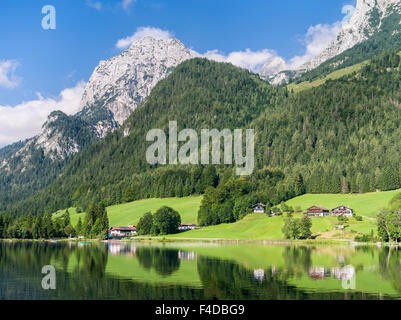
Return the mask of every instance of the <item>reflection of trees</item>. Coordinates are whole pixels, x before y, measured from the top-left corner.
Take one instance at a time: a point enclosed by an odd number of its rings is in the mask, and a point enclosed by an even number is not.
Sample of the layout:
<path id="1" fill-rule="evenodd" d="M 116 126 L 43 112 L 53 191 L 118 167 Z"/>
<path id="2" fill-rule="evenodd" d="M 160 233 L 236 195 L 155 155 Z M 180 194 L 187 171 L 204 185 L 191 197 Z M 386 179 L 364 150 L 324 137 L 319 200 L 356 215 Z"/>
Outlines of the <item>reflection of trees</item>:
<path id="1" fill-rule="evenodd" d="M 231 261 L 214 259 L 203 256 L 198 257 L 198 272 L 204 288 L 205 299 L 242 300 L 250 299 L 257 300 L 334 300 L 353 299 L 360 300 L 377 299 L 377 295 L 352 291 L 348 292 L 313 292 L 310 290 L 304 290 L 290 284 L 289 281 L 294 274 L 303 274 L 308 271 L 311 266 L 311 253 L 313 249 L 306 247 L 289 247 L 284 250 L 284 255 L 287 265 L 283 269 L 271 267 L 264 270 L 264 279 L 255 279 L 254 270 L 248 270 L 238 263 Z"/>
<path id="2" fill-rule="evenodd" d="M 154 268 L 157 273 L 163 276 L 169 276 L 175 272 L 179 270 L 180 266 L 179 251 L 174 249 L 155 248 L 153 247 L 147 248 L 143 247 L 139 247 L 136 252 L 136 256 L 141 266 L 142 266 L 147 270 Z"/>
<path id="3" fill-rule="evenodd" d="M 288 277 L 292 276 L 296 276 L 300 277 L 304 272 L 308 273 L 312 266 L 312 260 L 311 255 L 314 248 L 302 246 L 289 246 L 284 249 L 283 256 L 286 268 L 285 272 Z"/>
<path id="4" fill-rule="evenodd" d="M 103 278 L 105 274 L 106 264 L 107 266 L 108 251 L 106 245 L 102 245 L 98 246 L 85 246 L 82 248 L 80 248 L 80 257 L 82 261 L 83 266 L 83 270 L 89 275 L 98 279 Z"/>
<path id="5" fill-rule="evenodd" d="M 288 283 L 292 275 L 308 271 L 311 266 L 311 254 L 314 249 L 302 247 L 291 247 L 283 249 L 286 266 L 282 269 L 271 267 L 263 269 L 264 278 L 255 279 L 254 270 L 247 269 L 237 262 L 199 256 L 197 260 L 198 272 L 203 285 L 203 290 L 177 285 L 153 284 L 123 280 L 106 274 L 107 254 L 107 247 L 102 244 L 79 247 L 75 245 L 40 243 L 8 243 L 0 242 L 0 299 L 157 299 L 167 300 L 194 299 L 261 299 L 266 300 L 305 299 L 377 299 L 377 294 L 364 294 L 353 291 L 347 292 L 314 292 L 303 290 Z M 169 275 L 179 269 L 180 263 L 177 250 L 158 248 L 142 248 L 137 249 L 137 256 L 141 265 L 149 270 L 153 268 L 158 274 Z M 396 289 L 401 293 L 400 252 L 397 248 L 385 248 L 381 249 L 371 248 L 375 252 L 379 252 L 379 270 L 384 279 L 391 281 Z M 56 264 L 57 278 L 57 291 L 46 291 L 41 289 L 41 267 L 49 264 Z M 258 272 L 262 274 L 261 268 Z"/>
<path id="6" fill-rule="evenodd" d="M 124 299 L 141 300 L 154 299 L 159 300 L 204 299 L 202 289 L 189 288 L 177 285 L 171 286 L 164 286 L 123 280 L 107 276 L 105 272 L 107 261 L 107 247 L 102 244 L 85 246 L 81 248 L 75 245 L 70 246 L 63 243 L 57 244 L 26 242 L 5 243 L 0 241 L 0 300 L 5 299 L 79 299 Z M 56 263 L 57 290 L 43 290 L 41 286 L 42 275 L 41 270 L 43 266 Z M 172 265 L 178 266 L 173 254 L 171 252 L 173 264 L 169 266 L 158 267 L 159 272 L 169 272 L 173 269 Z M 162 255 L 156 258 L 156 265 L 160 259 Z M 70 265 L 70 272 L 67 272 L 67 265 Z"/>
<path id="7" fill-rule="evenodd" d="M 382 277 L 391 281 L 393 286 L 397 291 L 401 293 L 401 253 L 398 247 L 394 247 L 390 246 L 391 247 L 385 247 L 380 250 L 379 255 L 379 269 Z"/>
<path id="8" fill-rule="evenodd" d="M 216 259 L 207 258 L 202 256 L 198 258 L 198 270 L 205 292 L 206 299 L 222 299 L 245 300 L 249 299 L 260 300 L 289 300 L 318 299 L 318 294 L 309 294 L 292 286 L 287 283 L 286 279 L 283 279 L 281 271 L 272 272 L 272 268 L 264 271 L 264 280 L 262 281 L 255 279 L 254 272 L 245 268 L 240 265 L 230 261 L 223 261 Z"/>

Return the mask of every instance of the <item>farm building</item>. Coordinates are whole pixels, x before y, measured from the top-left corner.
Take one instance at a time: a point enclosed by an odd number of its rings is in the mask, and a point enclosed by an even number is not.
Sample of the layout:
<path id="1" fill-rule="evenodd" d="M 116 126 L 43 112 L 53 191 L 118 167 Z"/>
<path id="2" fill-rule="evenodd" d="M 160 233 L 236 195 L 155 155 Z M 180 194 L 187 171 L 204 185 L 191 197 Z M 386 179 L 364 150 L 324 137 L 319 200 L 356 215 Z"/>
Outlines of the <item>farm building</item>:
<path id="1" fill-rule="evenodd" d="M 179 230 L 182 231 L 186 231 L 198 229 L 198 226 L 195 224 L 182 224 L 179 226 Z"/>
<path id="2" fill-rule="evenodd" d="M 265 213 L 266 209 L 266 205 L 262 204 L 263 203 L 258 203 L 253 206 L 253 213 Z"/>
<path id="3" fill-rule="evenodd" d="M 349 218 L 353 217 L 353 211 L 352 209 L 345 206 L 342 206 L 332 209 L 332 216 L 340 216 L 349 217 Z"/>
<path id="4" fill-rule="evenodd" d="M 322 207 L 317 206 L 313 206 L 309 208 L 308 208 L 305 214 L 309 216 L 310 217 L 325 217 L 330 215 L 330 213 L 329 209 Z"/>
<path id="5" fill-rule="evenodd" d="M 121 227 L 115 226 L 110 229 L 110 235 L 113 237 L 124 237 L 136 235 L 137 231 L 136 230 L 136 226 Z"/>

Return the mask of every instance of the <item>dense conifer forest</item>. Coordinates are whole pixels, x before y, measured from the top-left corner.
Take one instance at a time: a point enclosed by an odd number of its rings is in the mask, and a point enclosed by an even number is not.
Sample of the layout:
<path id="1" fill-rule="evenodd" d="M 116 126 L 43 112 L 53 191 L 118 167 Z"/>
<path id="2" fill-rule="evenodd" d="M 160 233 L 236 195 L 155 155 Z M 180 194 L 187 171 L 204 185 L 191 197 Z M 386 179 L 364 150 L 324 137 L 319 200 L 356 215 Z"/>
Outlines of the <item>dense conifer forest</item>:
<path id="1" fill-rule="evenodd" d="M 93 201 L 107 205 L 154 197 L 179 197 L 197 194 L 205 194 L 199 216 L 204 225 L 236 221 L 248 213 L 250 205 L 260 201 L 272 206 L 304 193 L 361 193 L 378 190 L 389 190 L 401 187 L 400 147 L 398 143 L 401 137 L 401 85 L 400 57 L 395 51 L 374 59 L 362 70 L 337 80 L 328 81 L 322 86 L 295 94 L 282 87 L 276 88 L 263 81 L 256 75 L 228 64 L 212 62 L 205 59 L 195 59 L 185 62 L 175 69 L 169 77 L 159 83 L 143 105 L 134 112 L 122 128 L 110 134 L 78 155 L 63 173 L 48 187 L 33 196 L 5 208 L 9 214 L 42 214 L 73 206 L 86 210 Z M 255 145 L 256 166 L 253 175 L 246 177 L 236 177 L 231 166 L 152 166 L 147 163 L 145 157 L 147 146 L 146 135 L 149 130 L 158 128 L 168 132 L 169 121 L 177 121 L 179 130 L 190 128 L 197 130 L 206 129 L 255 129 L 256 138 Z"/>
<path id="2" fill-rule="evenodd" d="M 73 154 L 66 154 L 61 157 L 54 152 L 45 156 L 43 148 L 39 148 L 35 145 L 35 141 L 26 141 L 13 144 L 0 150 L 0 211 L 4 210 L 8 205 L 20 201 L 29 197 L 36 192 L 47 186 L 57 178 L 62 173 L 66 166 L 73 159 Z M 50 138 L 57 134 L 61 137 L 69 137 L 69 141 L 62 143 L 67 149 L 73 147 L 71 141 L 75 141 L 77 148 L 84 149 L 93 143 L 98 140 L 86 122 L 75 116 L 68 116 L 59 110 L 51 113 L 49 117 L 57 118 L 58 119 L 48 124 L 48 129 L 51 133 Z M 2 167 L 3 159 L 12 154 L 16 155 L 8 160 L 7 166 Z M 19 150 L 23 151 L 17 152 Z"/>

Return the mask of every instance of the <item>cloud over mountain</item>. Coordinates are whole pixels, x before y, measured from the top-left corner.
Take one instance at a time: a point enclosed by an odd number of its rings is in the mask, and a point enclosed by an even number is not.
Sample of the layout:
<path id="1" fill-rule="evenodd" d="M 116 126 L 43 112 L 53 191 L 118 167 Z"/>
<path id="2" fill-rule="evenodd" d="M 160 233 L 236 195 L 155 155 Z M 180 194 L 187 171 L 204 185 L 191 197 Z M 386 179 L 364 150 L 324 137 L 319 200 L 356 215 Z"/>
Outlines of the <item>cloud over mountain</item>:
<path id="1" fill-rule="evenodd" d="M 15 106 L 0 106 L 0 147 L 4 146 L 17 141 L 32 137 L 38 133 L 50 113 L 56 110 L 60 110 L 67 114 L 73 114 L 78 111 L 81 98 L 86 84 L 81 80 L 75 87 L 62 90 L 57 98 L 43 98 L 40 93 L 37 94 L 38 98 L 35 100 L 24 102 Z"/>
<path id="2" fill-rule="evenodd" d="M 173 37 L 174 35 L 171 31 L 159 29 L 160 28 L 150 27 L 139 27 L 134 34 L 128 37 L 121 39 L 117 41 L 116 46 L 119 49 L 125 49 L 129 47 L 134 43 L 139 40 L 147 36 L 149 36 L 156 39 L 163 40 L 167 40 Z"/>

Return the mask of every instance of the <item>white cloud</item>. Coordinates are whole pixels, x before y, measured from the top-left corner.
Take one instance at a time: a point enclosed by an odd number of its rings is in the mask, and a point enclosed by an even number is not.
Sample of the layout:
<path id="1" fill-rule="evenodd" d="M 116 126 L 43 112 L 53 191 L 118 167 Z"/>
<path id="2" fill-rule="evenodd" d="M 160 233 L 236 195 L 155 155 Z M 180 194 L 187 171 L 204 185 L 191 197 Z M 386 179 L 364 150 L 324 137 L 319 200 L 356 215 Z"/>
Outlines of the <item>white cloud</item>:
<path id="1" fill-rule="evenodd" d="M 349 20 L 352 16 L 355 11 L 355 7 L 351 5 L 344 5 L 341 13 L 345 15 L 343 19 L 332 24 L 320 24 L 313 26 L 309 27 L 307 33 L 303 36 L 301 40 L 305 47 L 305 53 L 301 56 L 296 56 L 289 60 L 289 64 L 292 68 L 296 68 L 311 60 L 320 54 L 325 47 L 333 40 L 337 37 L 339 33 L 342 28 Z"/>
<path id="2" fill-rule="evenodd" d="M 9 88 L 14 88 L 18 86 L 20 82 L 20 78 L 15 75 L 15 70 L 20 66 L 19 62 L 18 62 L 14 60 L 0 60 L 0 87 Z"/>
<path id="3" fill-rule="evenodd" d="M 193 55 L 196 56 L 203 57 L 220 62 L 228 62 L 240 67 L 256 72 L 258 70 L 268 61 L 278 55 L 272 50 L 267 49 L 258 51 L 254 51 L 247 49 L 244 51 L 237 51 L 226 54 L 215 49 L 216 50 L 210 50 L 203 54 L 192 51 Z M 128 37 L 118 40 L 116 44 L 116 48 L 121 49 L 127 48 L 137 41 L 147 36 L 157 39 L 167 40 L 174 37 L 174 32 L 153 27 L 139 27 L 134 34 Z"/>
<path id="4" fill-rule="evenodd" d="M 129 11 L 128 10 L 132 4 L 133 5 L 136 1 L 137 0 L 124 0 L 120 3 L 121 5 L 125 11 Z"/>
<path id="5" fill-rule="evenodd" d="M 290 61 L 291 66 L 295 68 L 300 66 L 305 63 L 311 60 L 322 52 L 323 49 L 328 45 L 330 41 L 334 40 L 337 36 L 342 26 L 340 22 L 337 22 L 331 25 L 325 24 L 319 24 L 315 26 L 311 26 L 306 33 L 303 38 L 303 42 L 305 46 L 305 53 L 301 56 L 297 56 L 293 57 Z"/>
<path id="6" fill-rule="evenodd" d="M 86 5 L 99 11 L 102 10 L 102 3 L 99 1 L 86 0 Z"/>
<path id="7" fill-rule="evenodd" d="M 210 50 L 201 56 L 220 62 L 229 62 L 235 65 L 249 70 L 255 72 L 261 72 L 266 75 L 270 75 L 286 69 L 292 69 L 298 67 L 311 60 L 322 52 L 329 42 L 335 39 L 343 26 L 347 23 L 354 13 L 355 9 L 352 5 L 344 5 L 341 12 L 346 16 L 340 21 L 335 22 L 332 24 L 320 24 L 309 27 L 307 33 L 301 37 L 301 41 L 305 48 L 305 53 L 300 56 L 295 56 L 288 61 L 286 61 L 273 50 L 269 49 L 254 51 L 247 49 L 244 51 L 236 51 L 226 54 L 222 53 L 217 50 Z"/>
<path id="8" fill-rule="evenodd" d="M 227 62 L 242 68 L 255 72 L 259 71 L 263 66 L 266 63 L 272 59 L 277 54 L 272 50 L 266 49 L 258 51 L 253 51 L 249 49 L 244 50 L 246 51 L 235 51 L 225 55 L 217 50 L 211 50 L 202 55 L 207 58 L 213 60 L 220 62 Z"/>
<path id="9" fill-rule="evenodd" d="M 331 24 L 319 24 L 315 26 L 311 26 L 301 40 L 305 47 L 305 53 L 301 56 L 296 56 L 287 61 L 277 55 L 275 51 L 271 49 L 265 49 L 254 51 L 247 49 L 244 51 L 234 51 L 229 53 L 225 53 L 215 49 L 199 55 L 206 58 L 220 62 L 227 62 L 239 67 L 255 72 L 260 72 L 264 65 L 265 67 L 262 73 L 267 74 L 297 67 L 311 60 L 321 52 L 327 44 L 337 36 L 342 27 L 351 17 L 355 9 L 352 5 L 346 5 L 342 8 L 342 12 L 345 16 L 342 20 Z M 128 37 L 118 40 L 116 44 L 116 48 L 121 49 L 126 49 L 137 41 L 147 36 L 159 39 L 166 40 L 174 37 L 173 32 L 153 27 L 139 27 L 134 34 Z M 194 53 L 195 57 L 198 54 Z"/>
<path id="10" fill-rule="evenodd" d="M 21 140 L 32 137 L 40 132 L 41 127 L 46 120 L 48 115 L 53 111 L 60 110 L 69 115 L 74 114 L 79 111 L 80 102 L 85 86 L 85 82 L 81 81 L 75 86 L 76 87 L 64 89 L 57 98 L 43 98 L 39 92 L 37 95 L 37 99 L 19 104 L 15 106 L 0 106 L 0 147 Z"/>
<path id="11" fill-rule="evenodd" d="M 174 35 L 173 33 L 167 30 L 163 30 L 158 28 L 150 27 L 139 27 L 135 33 L 131 36 L 121 39 L 116 43 L 116 47 L 119 49 L 123 49 L 127 48 L 133 44 L 135 42 L 147 36 L 150 36 L 156 39 L 160 39 L 165 40 L 172 38 Z"/>

